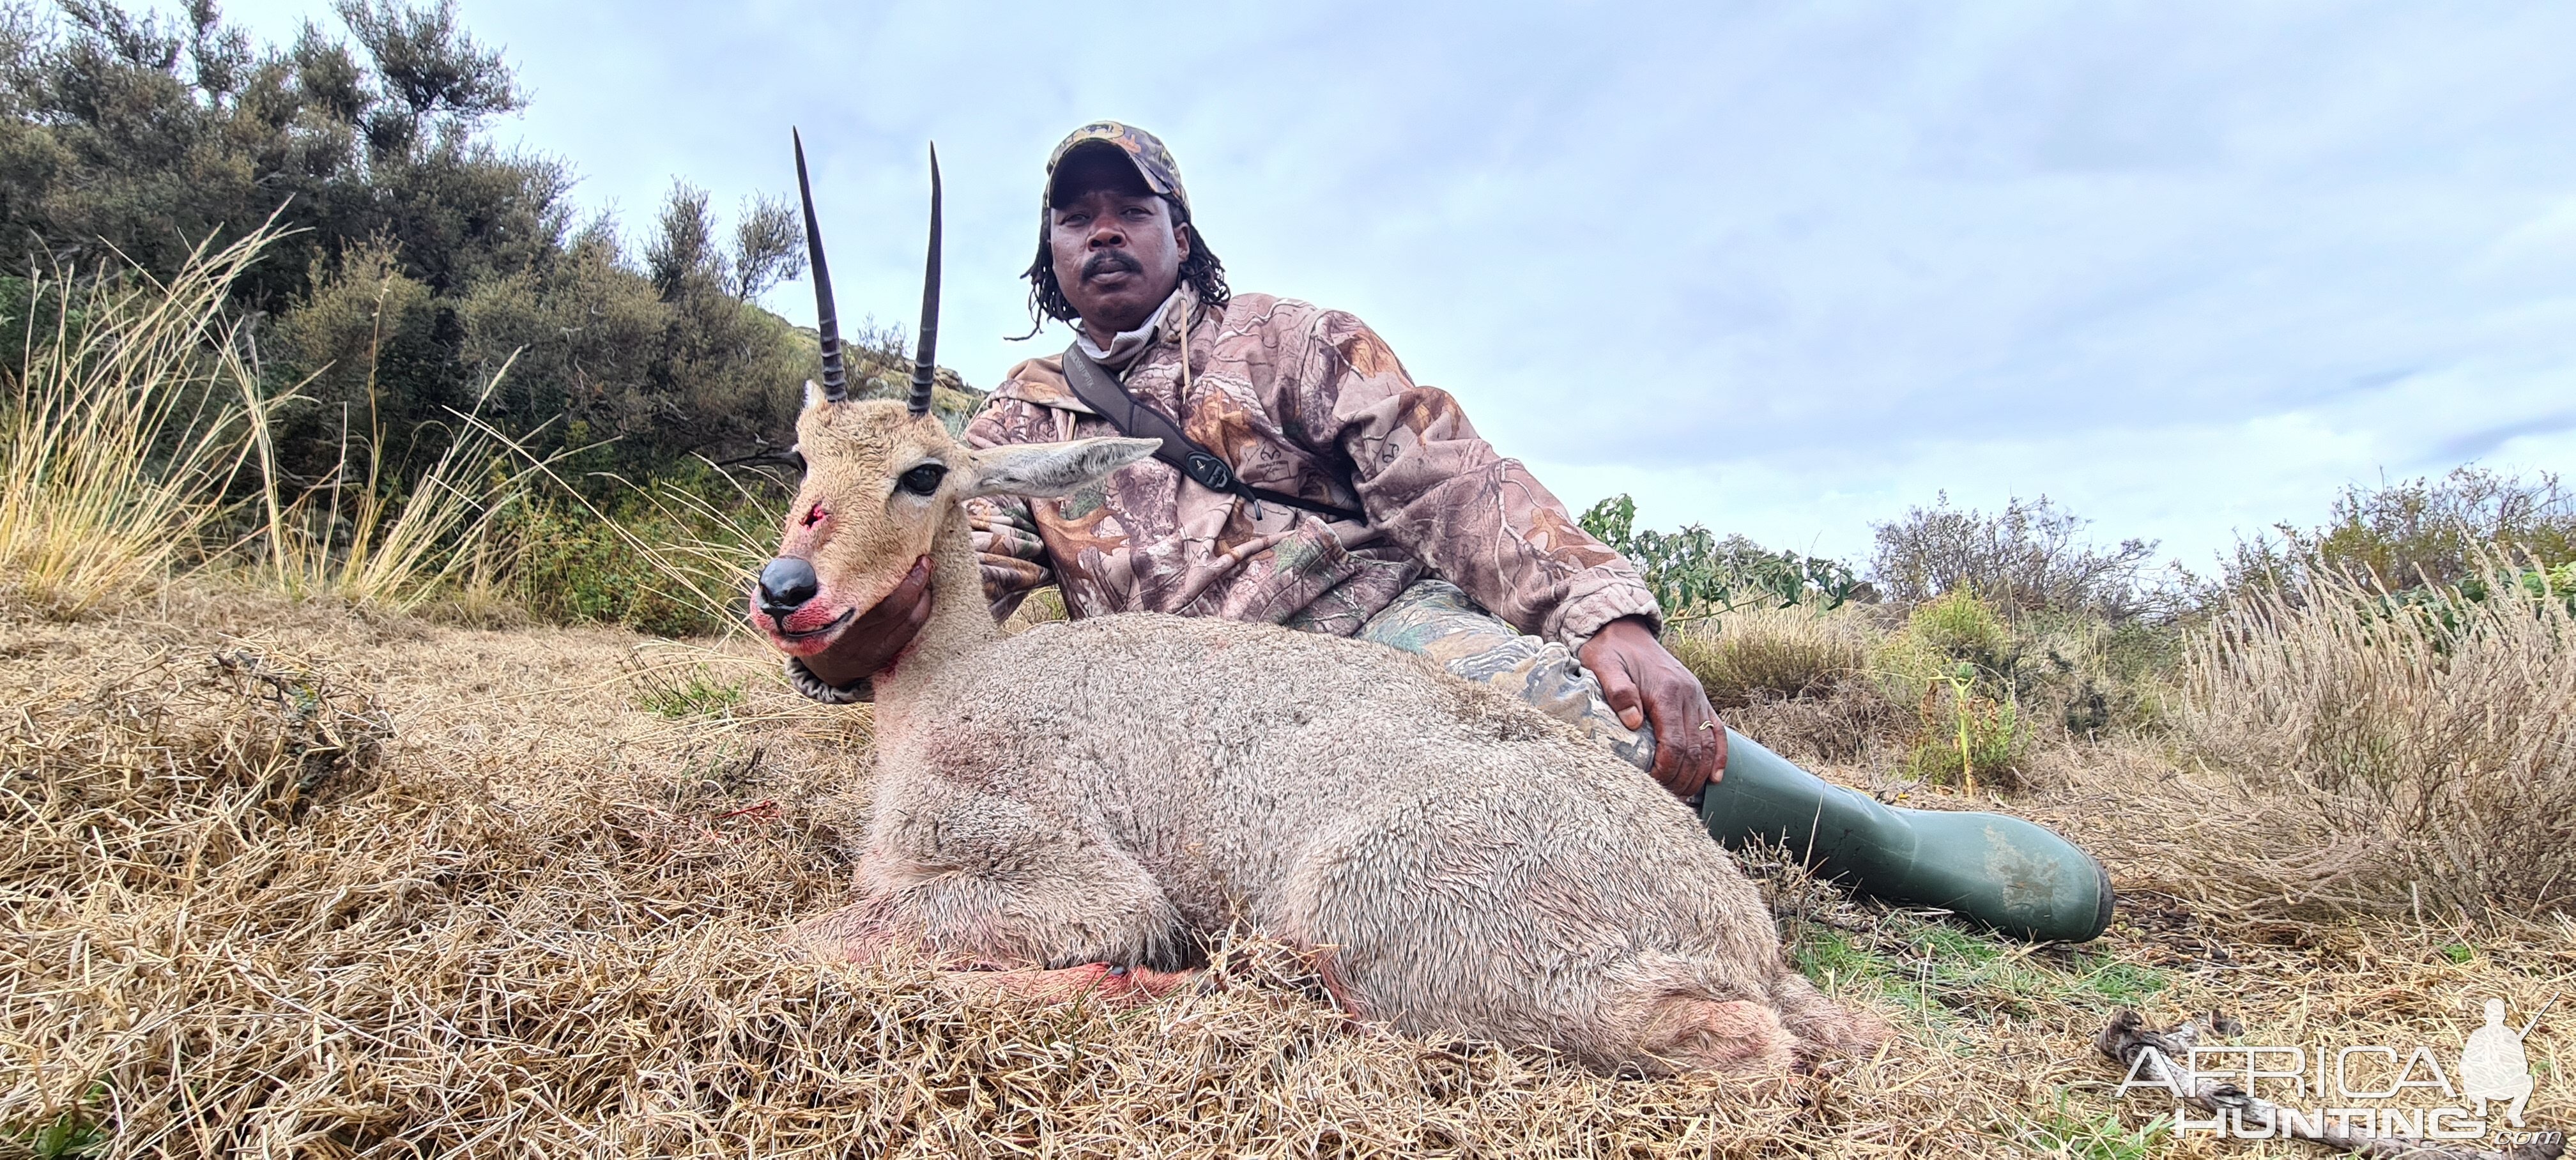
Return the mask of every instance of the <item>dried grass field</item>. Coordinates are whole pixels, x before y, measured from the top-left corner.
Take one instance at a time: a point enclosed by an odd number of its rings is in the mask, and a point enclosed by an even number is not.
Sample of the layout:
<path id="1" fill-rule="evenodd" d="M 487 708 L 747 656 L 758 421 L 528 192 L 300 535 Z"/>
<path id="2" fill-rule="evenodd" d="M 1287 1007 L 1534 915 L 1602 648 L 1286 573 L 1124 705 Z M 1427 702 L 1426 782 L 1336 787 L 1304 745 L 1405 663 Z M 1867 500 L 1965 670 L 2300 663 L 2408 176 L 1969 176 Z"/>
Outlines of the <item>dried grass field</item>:
<path id="1" fill-rule="evenodd" d="M 0 403 L 0 1156 L 1547 1156 L 2294 1156 L 2310 1146 L 2177 1133 L 2163 1093 L 2112 1094 L 2123 1075 L 2093 1045 L 2115 1013 L 2135 1008 L 2159 1028 L 2198 1018 L 2238 1045 L 2425 1047 L 2450 1066 L 2491 998 L 2530 1019 L 2531 1128 L 2571 1122 L 2576 963 L 2576 565 L 2510 569 L 2479 548 L 2453 580 L 2397 594 L 2332 572 L 2212 596 L 2191 618 L 2159 623 L 1988 602 L 1966 584 L 1869 606 L 1732 611 L 1675 625 L 1668 638 L 1738 727 L 1829 776 L 1914 807 L 2009 809 L 2057 826 L 2107 861 L 2124 904 L 2109 935 L 2083 947 L 2021 945 L 1849 897 L 1781 857 L 1750 854 L 1795 967 L 1898 1028 L 1877 1056 L 1769 1080 L 1602 1077 L 1526 1051 L 1400 1037 L 1346 1019 L 1289 957 L 1246 937 L 1210 947 L 1215 985 L 1136 1008 L 997 1000 L 925 971 L 822 966 L 784 949 L 789 925 L 842 902 L 873 779 L 868 709 L 802 702 L 762 644 L 533 625 L 531 579 L 662 577 L 717 624 L 770 516 L 746 506 L 751 532 L 656 544 L 591 509 L 587 533 L 632 541 L 635 568 L 514 566 L 502 523 L 548 467 L 463 411 L 452 451 L 399 489 L 288 486 L 271 458 L 271 417 L 293 400 L 264 386 L 224 290 L 264 244 L 256 235 L 165 280 L 114 278 L 30 290 L 52 312 Z M 526 525 L 553 536 L 587 517 Z"/>
<path id="2" fill-rule="evenodd" d="M 1353 1026 L 1251 947 L 1228 948 L 1228 988 L 1127 1011 L 1017 1005 L 947 993 L 926 976 L 822 968 L 779 949 L 782 927 L 837 900 L 870 779 L 867 714 L 802 704 L 750 646 L 692 648 L 609 630 L 479 630 L 196 584 L 145 605 L 66 622 L 17 603 L 0 610 L 0 805 L 6 928 L 0 939 L 0 1120 L 12 1153 L 127 1155 L 1927 1155 L 2291 1155 L 2308 1146 L 2172 1138 L 2153 1095 L 2107 1098 L 2121 1074 L 2090 1047 L 2111 1012 L 2136 1005 L 2164 1023 L 2217 1006 L 2246 1023 L 2245 1043 L 2430 1042 L 2450 1060 L 2487 995 L 2532 1011 L 2576 971 L 2576 932 L 2565 919 L 2293 918 L 2207 884 L 2230 867 L 2229 834 L 2256 818 L 2209 815 L 2230 788 L 2189 779 L 2142 746 L 2064 747 L 2014 804 L 2104 849 L 2130 901 L 2113 933 L 2092 947 L 2025 948 L 1864 904 L 1774 866 L 1766 875 L 1795 960 L 1838 994 L 1870 1004 L 1902 1029 L 1885 1053 L 1830 1074 L 1766 1081 L 1612 1079 L 1482 1045 L 1412 1041 Z M 2528 1044 L 2542 1080 L 2529 1121 L 2567 1123 L 2569 1038 L 2547 1021 Z"/>

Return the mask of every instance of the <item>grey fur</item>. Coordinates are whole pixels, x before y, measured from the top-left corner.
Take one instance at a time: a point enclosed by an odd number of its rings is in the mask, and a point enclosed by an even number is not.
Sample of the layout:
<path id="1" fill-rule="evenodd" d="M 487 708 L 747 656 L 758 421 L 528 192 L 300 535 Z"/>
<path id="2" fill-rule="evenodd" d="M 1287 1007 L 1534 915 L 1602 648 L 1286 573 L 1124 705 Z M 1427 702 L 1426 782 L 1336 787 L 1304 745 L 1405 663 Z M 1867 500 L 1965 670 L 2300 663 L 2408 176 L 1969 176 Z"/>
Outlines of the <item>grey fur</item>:
<path id="1" fill-rule="evenodd" d="M 1160 446 L 1157 440 L 1105 437 L 1059 443 L 1004 445 L 973 452 L 974 481 L 966 496 L 1009 494 L 1045 498 L 1065 496 L 1125 465 L 1151 457 Z"/>
<path id="2" fill-rule="evenodd" d="M 963 508 L 945 488 L 927 529 L 935 607 L 920 645 L 876 679 L 881 770 L 857 903 L 803 928 L 819 946 L 862 960 L 896 943 L 923 945 L 953 962 L 1175 965 L 1235 922 L 1317 954 L 1333 992 L 1354 1014 L 1412 1032 L 1547 1045 L 1599 1068 L 1763 1070 L 1876 1041 L 1877 1021 L 1836 1007 L 1784 964 L 1772 921 L 1755 890 L 1685 808 L 1644 774 L 1535 709 L 1380 645 L 1256 624 L 1145 614 L 1100 617 L 998 637 L 981 602 Z M 945 433 L 883 432 L 862 404 L 836 404 L 806 418 L 808 456 L 842 432 L 840 478 L 855 485 L 869 460 L 900 461 Z"/>

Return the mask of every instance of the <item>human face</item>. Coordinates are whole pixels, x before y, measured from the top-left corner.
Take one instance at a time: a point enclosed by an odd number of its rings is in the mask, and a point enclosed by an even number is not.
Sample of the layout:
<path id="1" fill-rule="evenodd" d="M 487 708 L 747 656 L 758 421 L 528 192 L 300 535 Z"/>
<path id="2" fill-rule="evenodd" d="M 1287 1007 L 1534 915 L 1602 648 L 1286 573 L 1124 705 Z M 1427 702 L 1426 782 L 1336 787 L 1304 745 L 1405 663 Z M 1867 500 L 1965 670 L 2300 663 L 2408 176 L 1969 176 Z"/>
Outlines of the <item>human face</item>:
<path id="1" fill-rule="evenodd" d="M 1140 327 L 1178 285 L 1180 264 L 1191 254 L 1187 227 L 1174 224 L 1168 201 L 1152 193 L 1131 163 L 1109 148 L 1077 151 L 1060 162 L 1054 182 L 1048 237 L 1056 280 L 1093 342 L 1104 345 L 1121 332 Z"/>

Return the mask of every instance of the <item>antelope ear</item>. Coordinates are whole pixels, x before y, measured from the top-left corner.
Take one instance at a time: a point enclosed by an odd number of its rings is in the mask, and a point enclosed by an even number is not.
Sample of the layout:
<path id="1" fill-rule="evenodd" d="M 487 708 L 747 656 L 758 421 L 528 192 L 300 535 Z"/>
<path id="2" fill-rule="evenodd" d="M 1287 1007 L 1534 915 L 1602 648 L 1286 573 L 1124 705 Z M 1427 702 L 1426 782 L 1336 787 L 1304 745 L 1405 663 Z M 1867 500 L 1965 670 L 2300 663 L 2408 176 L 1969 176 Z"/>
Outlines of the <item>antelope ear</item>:
<path id="1" fill-rule="evenodd" d="M 1060 497 L 1103 478 L 1122 467 L 1151 457 L 1160 446 L 1159 440 L 1112 437 L 1101 437 L 1066 442 L 1004 445 L 972 452 L 969 457 L 969 478 L 961 494 L 966 497 L 1006 494 L 1043 498 Z"/>
<path id="2" fill-rule="evenodd" d="M 804 385 L 803 408 L 810 410 L 828 399 L 823 389 L 814 381 L 808 378 Z"/>

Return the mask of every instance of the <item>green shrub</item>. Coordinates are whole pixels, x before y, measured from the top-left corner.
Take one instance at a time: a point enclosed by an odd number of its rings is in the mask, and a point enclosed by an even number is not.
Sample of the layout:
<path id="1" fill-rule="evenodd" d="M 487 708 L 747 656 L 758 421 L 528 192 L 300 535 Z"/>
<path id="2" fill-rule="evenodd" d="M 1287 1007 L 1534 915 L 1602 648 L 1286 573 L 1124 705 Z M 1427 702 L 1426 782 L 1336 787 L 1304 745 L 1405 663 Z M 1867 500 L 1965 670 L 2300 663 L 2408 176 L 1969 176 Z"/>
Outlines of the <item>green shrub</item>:
<path id="1" fill-rule="evenodd" d="M 2019 657 L 2014 634 L 1997 610 L 1979 597 L 1973 589 L 1955 589 L 1915 608 L 1909 615 L 1905 636 L 1923 655 L 1943 661 L 1968 663 L 1985 674 L 2007 678 Z M 1950 665 L 1938 666 L 1945 673 Z"/>
<path id="2" fill-rule="evenodd" d="M 2553 567 L 2517 567 L 2489 559 L 2455 585 L 2422 585 L 2396 592 L 2379 594 L 2374 601 L 2388 617 L 2408 616 L 2419 619 L 2432 631 L 2433 646 L 2447 653 L 2460 633 L 2476 630 L 2479 606 L 2498 601 L 2555 603 L 2576 614 L 2576 560 Z"/>
<path id="3" fill-rule="evenodd" d="M 1875 553 L 1870 569 L 1871 582 L 1890 600 L 1911 603 L 1970 589 L 2012 613 L 2047 611 L 2089 613 L 2115 622 L 2168 610 L 2167 595 L 2142 584 L 2141 573 L 2156 548 L 2153 541 L 2128 539 L 2106 550 L 2078 537 L 2089 521 L 2053 504 L 2046 496 L 2030 502 L 2015 497 L 1996 514 L 1952 507 L 1945 492 L 1929 507 L 1915 507 L 1899 520 L 1874 525 Z"/>
<path id="4" fill-rule="evenodd" d="M 1769 550 L 1738 534 L 1721 540 L 1702 525 L 1687 525 L 1674 534 L 1634 529 L 1635 502 L 1625 494 L 1598 501 L 1578 518 L 1582 528 L 1635 565 L 1671 621 L 1676 621 L 1746 607 L 1787 607 L 1806 605 L 1831 611 L 1852 600 L 1874 597 L 1848 566 L 1834 560 Z"/>
<path id="5" fill-rule="evenodd" d="M 1909 773 L 1926 780 L 1970 785 L 2018 786 L 2020 766 L 2033 737 L 2019 703 L 2022 681 L 2022 642 L 1998 610 L 1964 587 L 1917 606 L 1908 615 L 1905 627 L 1879 648 L 1878 668 L 1893 693 L 1916 704 L 1916 727 L 1904 765 Z"/>
<path id="6" fill-rule="evenodd" d="M 717 472 L 703 470 L 628 489 L 619 501 L 605 508 L 574 498 L 523 506 L 504 530 L 513 550 L 509 587 L 531 614 L 556 623 L 608 623 L 669 637 L 721 634 L 741 627 L 750 574 L 774 545 L 776 521 L 770 504 L 744 488 L 725 495 L 732 482 Z"/>
<path id="7" fill-rule="evenodd" d="M 2184 628 L 2173 622 L 2134 620 L 2114 623 L 2083 614 L 2027 614 L 2014 625 L 2015 659 L 2006 683 L 2031 725 L 2060 725 L 2070 737 L 2091 738 L 2160 728 L 2165 720 L 2165 707 L 2183 651 Z"/>
<path id="8" fill-rule="evenodd" d="M 2214 605 L 2251 588 L 2298 597 L 2318 578 L 2346 574 L 2367 578 L 2390 589 L 2465 587 L 2488 571 L 2481 560 L 2527 557 L 2544 569 L 2576 561 L 2576 493 L 2550 472 L 2527 477 L 2464 465 L 2439 478 L 2422 477 L 2368 489 L 2348 486 L 2334 504 L 2328 522 L 2310 530 L 2280 523 L 2271 534 L 2240 541 L 2204 600 Z"/>
<path id="9" fill-rule="evenodd" d="M 2004 747 L 2007 734 L 1995 733 L 1994 753 L 2019 752 L 2035 729 L 2062 729 L 2069 737 L 2090 738 L 2162 728 L 2167 703 L 2182 656 L 2183 627 L 2173 622 L 2143 619 L 2113 621 L 2088 612 L 2036 612 L 2011 619 L 1972 592 L 1959 589 L 1912 609 L 1904 627 L 1879 647 L 1874 660 L 1894 699 L 1916 705 L 1923 728 L 1943 736 L 1916 740 L 1948 747 L 1952 755 L 1925 758 L 1944 772 L 1957 768 L 1956 718 L 1963 710 L 1972 720 L 1972 730 L 1997 731 L 2006 706 L 2019 739 Z M 1959 670 L 1967 665 L 1967 706 L 1959 707 Z M 1985 767 L 1970 763 L 1981 779 Z"/>
<path id="10" fill-rule="evenodd" d="M 1922 780 L 1973 787 L 2018 788 L 2022 783 L 2021 766 L 2033 738 L 2014 700 L 1983 695 L 1970 675 L 1963 674 L 1948 689 L 1932 688 L 1921 704 L 1920 729 L 1906 759 L 1906 771 Z"/>

